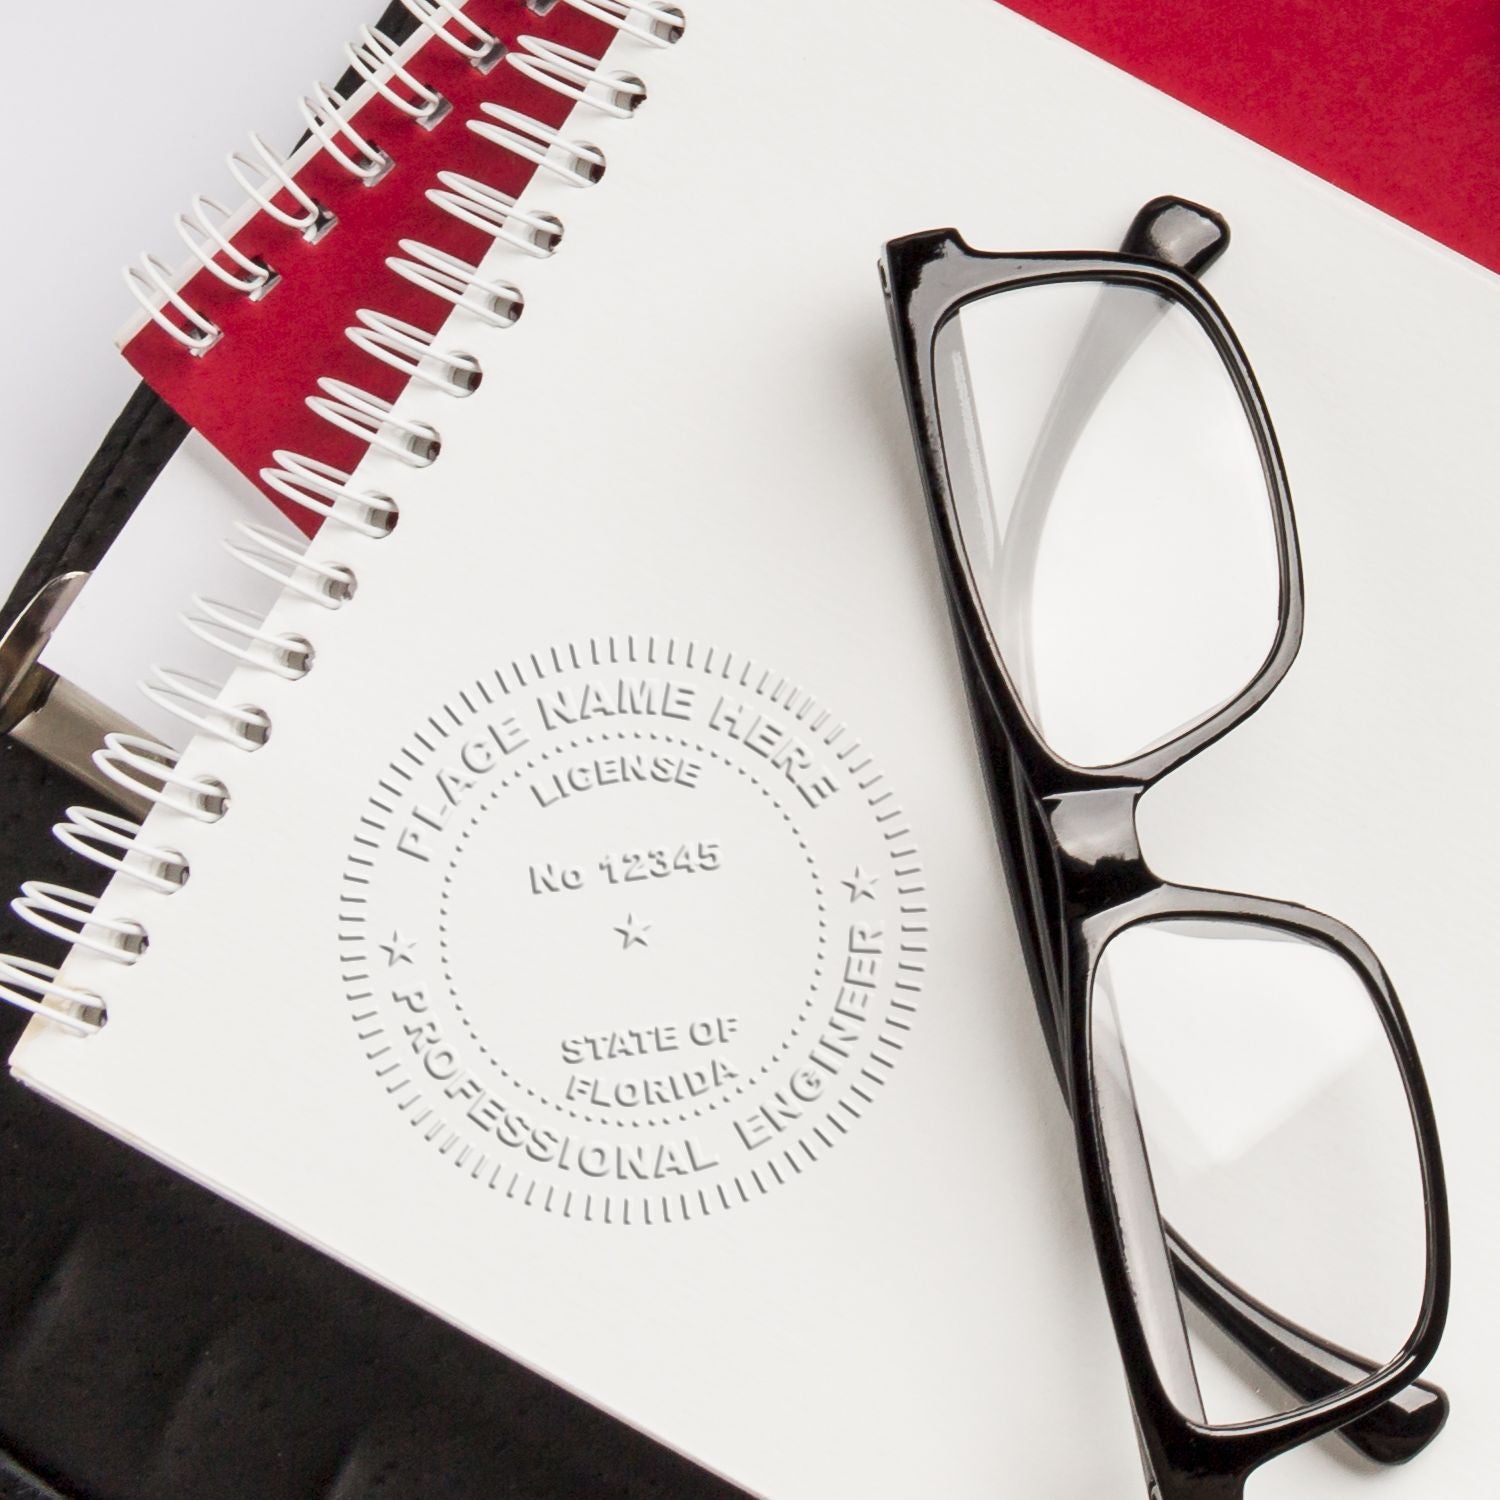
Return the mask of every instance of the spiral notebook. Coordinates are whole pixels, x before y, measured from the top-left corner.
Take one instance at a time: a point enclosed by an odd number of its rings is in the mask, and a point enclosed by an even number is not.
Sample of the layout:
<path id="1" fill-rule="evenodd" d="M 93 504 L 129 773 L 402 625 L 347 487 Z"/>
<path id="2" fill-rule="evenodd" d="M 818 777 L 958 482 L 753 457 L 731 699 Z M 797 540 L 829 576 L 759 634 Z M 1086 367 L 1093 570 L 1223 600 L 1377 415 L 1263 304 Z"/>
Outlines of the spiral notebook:
<path id="1" fill-rule="evenodd" d="M 434 313 L 466 295 L 472 309 L 484 311 L 487 292 L 464 281 L 499 232 L 521 266 L 550 249 L 553 226 L 506 210 L 535 174 L 562 165 L 563 149 L 549 144 L 584 90 L 601 111 L 630 109 L 639 79 L 593 80 L 592 64 L 620 28 L 643 53 L 677 34 L 674 6 L 637 7 L 622 0 L 468 0 L 394 0 L 376 26 L 365 27 L 347 48 L 346 101 L 319 82 L 298 103 L 306 134 L 288 156 L 254 133 L 228 159 L 243 202 L 237 207 L 198 195 L 175 223 L 185 270 L 147 253 L 125 271 L 139 314 L 119 341 L 130 364 L 252 481 L 266 464 L 264 413 L 278 411 L 277 441 L 288 450 L 315 448 L 321 461 L 350 467 L 363 451 L 363 434 L 331 427 L 302 403 L 323 382 L 352 383 L 382 403 L 399 394 L 414 360 L 398 341 L 434 327 Z M 488 304 L 503 318 L 522 305 L 521 289 L 508 279 Z M 262 485 L 297 524 L 309 525 L 309 512 Z M 343 336 L 351 324 L 362 343 Z"/>
<path id="2" fill-rule="evenodd" d="M 200 600 L 192 621 L 240 662 L 220 690 L 167 674 L 164 692 L 200 730 L 179 757 L 117 739 L 108 762 L 159 803 L 139 832 L 99 814 L 74 817 L 67 840 L 118 875 L 96 908 L 33 889 L 31 916 L 77 942 L 60 972 L 10 971 L 45 1008 L 11 1058 L 25 1082 L 757 1493 L 784 1497 L 1138 1493 L 1131 1426 L 1077 1193 L 1071 1141 L 1021 967 L 889 349 L 874 258 L 886 237 L 950 221 L 987 247 L 1109 244 L 1142 201 L 1167 188 L 1216 205 L 1241 231 L 1214 280 L 1267 385 L 1298 492 L 1310 573 L 1334 617 L 1379 631 L 1356 544 L 1391 529 L 1421 454 L 1370 429 L 1396 356 L 1347 302 L 1379 306 L 1404 368 L 1423 371 L 1423 445 L 1441 442 L 1461 522 L 1482 538 L 1495 524 L 1471 499 L 1496 457 L 1472 376 L 1500 312 L 1493 278 L 984 0 L 805 5 L 694 0 L 675 46 L 622 33 L 598 65 L 550 53 L 560 123 L 500 121 L 512 152 L 546 160 L 497 219 L 522 233 L 437 283 L 458 302 L 430 342 L 387 321 L 374 342 L 415 376 L 391 399 L 354 384 L 307 392 L 330 435 L 371 440 L 352 470 L 264 433 L 262 461 L 284 501 L 329 518 L 304 554 L 269 536 L 254 557 L 289 585 L 264 620 Z M 1391 957 L 1435 1078 L 1458 1093 L 1426 930 L 1358 869 L 1246 825 L 1288 760 L 1317 764 L 1329 703 L 1369 659 L 1310 616 L 1306 661 L 1256 727 L 1159 800 L 1148 831 L 1178 871 L 1336 906 Z M 1446 1441 L 1387 1491 L 1474 1493 L 1474 1448 Z M 1369 1477 L 1317 1451 L 1286 1461 L 1279 1494 L 1361 1493 Z M 1325 246 L 1345 300 L 1291 275 L 1307 243 Z M 1456 1396 L 1486 1350 L 1458 1332 L 1439 1371 Z M 1320 815 L 1344 840 L 1351 806 L 1324 777 Z M 1336 393 L 1309 326 L 1343 347 Z M 1474 1148 L 1447 1130 L 1457 1198 Z M 1219 796 L 1211 773 L 1232 755 L 1237 799 Z M 1477 585 L 1447 606 L 1483 618 Z M 368 267 L 372 312 L 390 277 Z M 642 12 L 596 3 L 590 22 Z"/>

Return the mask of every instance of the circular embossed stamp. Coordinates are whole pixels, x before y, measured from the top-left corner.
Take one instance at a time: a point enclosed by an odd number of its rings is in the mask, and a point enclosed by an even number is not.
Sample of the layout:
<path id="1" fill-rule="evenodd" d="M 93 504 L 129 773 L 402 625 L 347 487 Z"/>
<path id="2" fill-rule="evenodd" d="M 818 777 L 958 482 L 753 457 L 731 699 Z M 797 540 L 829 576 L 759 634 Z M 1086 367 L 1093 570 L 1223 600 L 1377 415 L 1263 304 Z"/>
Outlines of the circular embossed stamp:
<path id="1" fill-rule="evenodd" d="M 914 1019 L 928 940 L 922 865 L 899 801 L 856 733 L 799 687 L 743 657 L 698 642 L 621 635 L 571 643 L 508 662 L 459 690 L 419 725 L 378 777 L 347 852 L 339 951 L 354 1036 L 392 1107 L 440 1159 L 484 1191 L 566 1217 L 625 1225 L 683 1221 L 745 1204 L 806 1171 L 858 1123 L 895 1068 Z"/>

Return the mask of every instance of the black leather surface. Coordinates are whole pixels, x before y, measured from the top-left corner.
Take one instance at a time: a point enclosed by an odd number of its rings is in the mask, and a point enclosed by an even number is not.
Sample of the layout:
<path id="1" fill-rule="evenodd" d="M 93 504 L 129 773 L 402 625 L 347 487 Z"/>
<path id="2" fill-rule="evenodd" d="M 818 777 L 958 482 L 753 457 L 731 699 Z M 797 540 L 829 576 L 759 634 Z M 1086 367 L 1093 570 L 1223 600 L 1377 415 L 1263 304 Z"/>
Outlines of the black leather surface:
<path id="1" fill-rule="evenodd" d="M 737 1492 L 513 1363 L 172 1173 L 26 1089 L 0 1068 L 0 1495 L 20 1500 L 539 1500 L 585 1497 L 600 1500 L 723 1500 Z M 69 568 L 91 568 L 183 435 L 182 423 L 144 389 L 127 407 L 14 590 L 0 628 L 45 579 Z M 97 802 L 20 745 L 0 742 L 0 897 L 7 900 L 23 878 L 51 879 L 87 889 L 97 871 L 60 848 L 49 832 L 70 801 Z M 55 960 L 60 956 L 6 911 L 0 923 L 0 950 Z M 24 1018 L 0 1003 L 0 1055 L 7 1055 Z M 511 1274 L 497 1233 L 495 1274 Z"/>

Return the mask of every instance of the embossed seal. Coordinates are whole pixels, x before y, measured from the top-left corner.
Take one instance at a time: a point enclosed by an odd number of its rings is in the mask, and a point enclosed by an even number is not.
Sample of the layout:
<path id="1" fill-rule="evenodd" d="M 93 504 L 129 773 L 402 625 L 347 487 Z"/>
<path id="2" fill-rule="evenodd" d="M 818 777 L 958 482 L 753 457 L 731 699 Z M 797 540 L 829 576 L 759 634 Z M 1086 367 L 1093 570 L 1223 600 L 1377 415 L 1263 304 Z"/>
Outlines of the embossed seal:
<path id="1" fill-rule="evenodd" d="M 929 930 L 921 861 L 897 798 L 854 731 L 787 679 L 719 648 L 658 637 L 612 636 L 559 646 L 505 664 L 460 690 L 419 725 L 378 777 L 347 853 L 339 941 L 352 1032 L 393 1108 L 437 1157 L 484 1191 L 569 1218 L 626 1225 L 678 1222 L 746 1204 L 817 1163 L 874 1103 L 898 1059 L 915 1017 Z"/>

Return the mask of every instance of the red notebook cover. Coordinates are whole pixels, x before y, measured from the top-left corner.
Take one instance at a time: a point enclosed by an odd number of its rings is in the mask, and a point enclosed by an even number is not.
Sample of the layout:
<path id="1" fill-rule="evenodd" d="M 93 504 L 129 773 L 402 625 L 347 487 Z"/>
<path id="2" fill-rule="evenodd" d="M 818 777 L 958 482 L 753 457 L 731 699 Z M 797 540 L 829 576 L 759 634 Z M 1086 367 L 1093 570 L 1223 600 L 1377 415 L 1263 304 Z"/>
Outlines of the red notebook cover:
<path id="1" fill-rule="evenodd" d="M 369 187 L 320 150 L 295 179 L 337 222 L 315 242 L 260 211 L 232 239 L 237 249 L 266 263 L 281 279 L 257 302 L 200 269 L 179 290 L 185 301 L 222 331 L 209 351 L 198 357 L 150 321 L 122 349 L 136 370 L 185 420 L 255 482 L 275 447 L 311 455 L 338 468 L 353 469 L 367 445 L 325 422 L 305 405 L 321 377 L 340 379 L 389 401 L 399 393 L 407 377 L 366 355 L 342 335 L 365 306 L 432 332 L 440 325 L 448 305 L 383 266 L 402 238 L 419 241 L 474 264 L 491 244 L 491 237 L 426 200 L 440 171 L 464 174 L 516 196 L 537 170 L 530 163 L 466 129 L 484 102 L 506 105 L 556 129 L 567 118 L 572 102 L 502 60 L 485 71 L 430 33 L 407 71 L 452 104 L 445 117 L 428 130 L 377 94 L 347 117 L 356 130 L 395 161 L 392 169 Z M 518 35 L 544 38 L 598 58 L 616 34 L 612 27 L 562 3 L 541 15 L 515 0 L 471 0 L 462 13 L 513 50 Z M 299 526 L 312 527 L 308 513 L 270 496 Z M 300 206 L 283 191 L 272 200 L 295 213 Z"/>
<path id="2" fill-rule="evenodd" d="M 1500 152 L 1500 7 L 1491 0 L 1245 0 L 1008 0 L 1009 7 L 1492 269 L 1500 270 Z M 277 444 L 352 469 L 365 445 L 323 422 L 304 405 L 320 376 L 339 378 L 392 399 L 406 378 L 365 356 L 341 335 L 373 297 L 382 312 L 433 330 L 445 305 L 389 271 L 371 272 L 408 236 L 475 263 L 489 239 L 425 200 L 440 169 L 465 173 L 513 194 L 522 190 L 533 168 L 464 128 L 485 100 L 505 103 L 556 127 L 568 115 L 569 101 L 504 63 L 484 73 L 440 41 L 430 37 L 411 69 L 454 106 L 438 127 L 426 131 L 377 96 L 352 115 L 352 123 L 396 159 L 393 171 L 368 188 L 321 153 L 298 175 L 299 184 L 339 217 L 336 227 L 314 244 L 260 212 L 234 241 L 246 254 L 263 257 L 283 278 L 263 301 L 251 301 L 201 270 L 187 282 L 182 295 L 224 331 L 209 353 L 196 358 L 152 323 L 128 341 L 124 352 L 144 379 L 252 480 Z M 564 3 L 538 14 L 516 0 L 472 0 L 463 13 L 511 46 L 519 33 L 546 37 L 598 57 L 614 37 L 613 29 Z"/>

